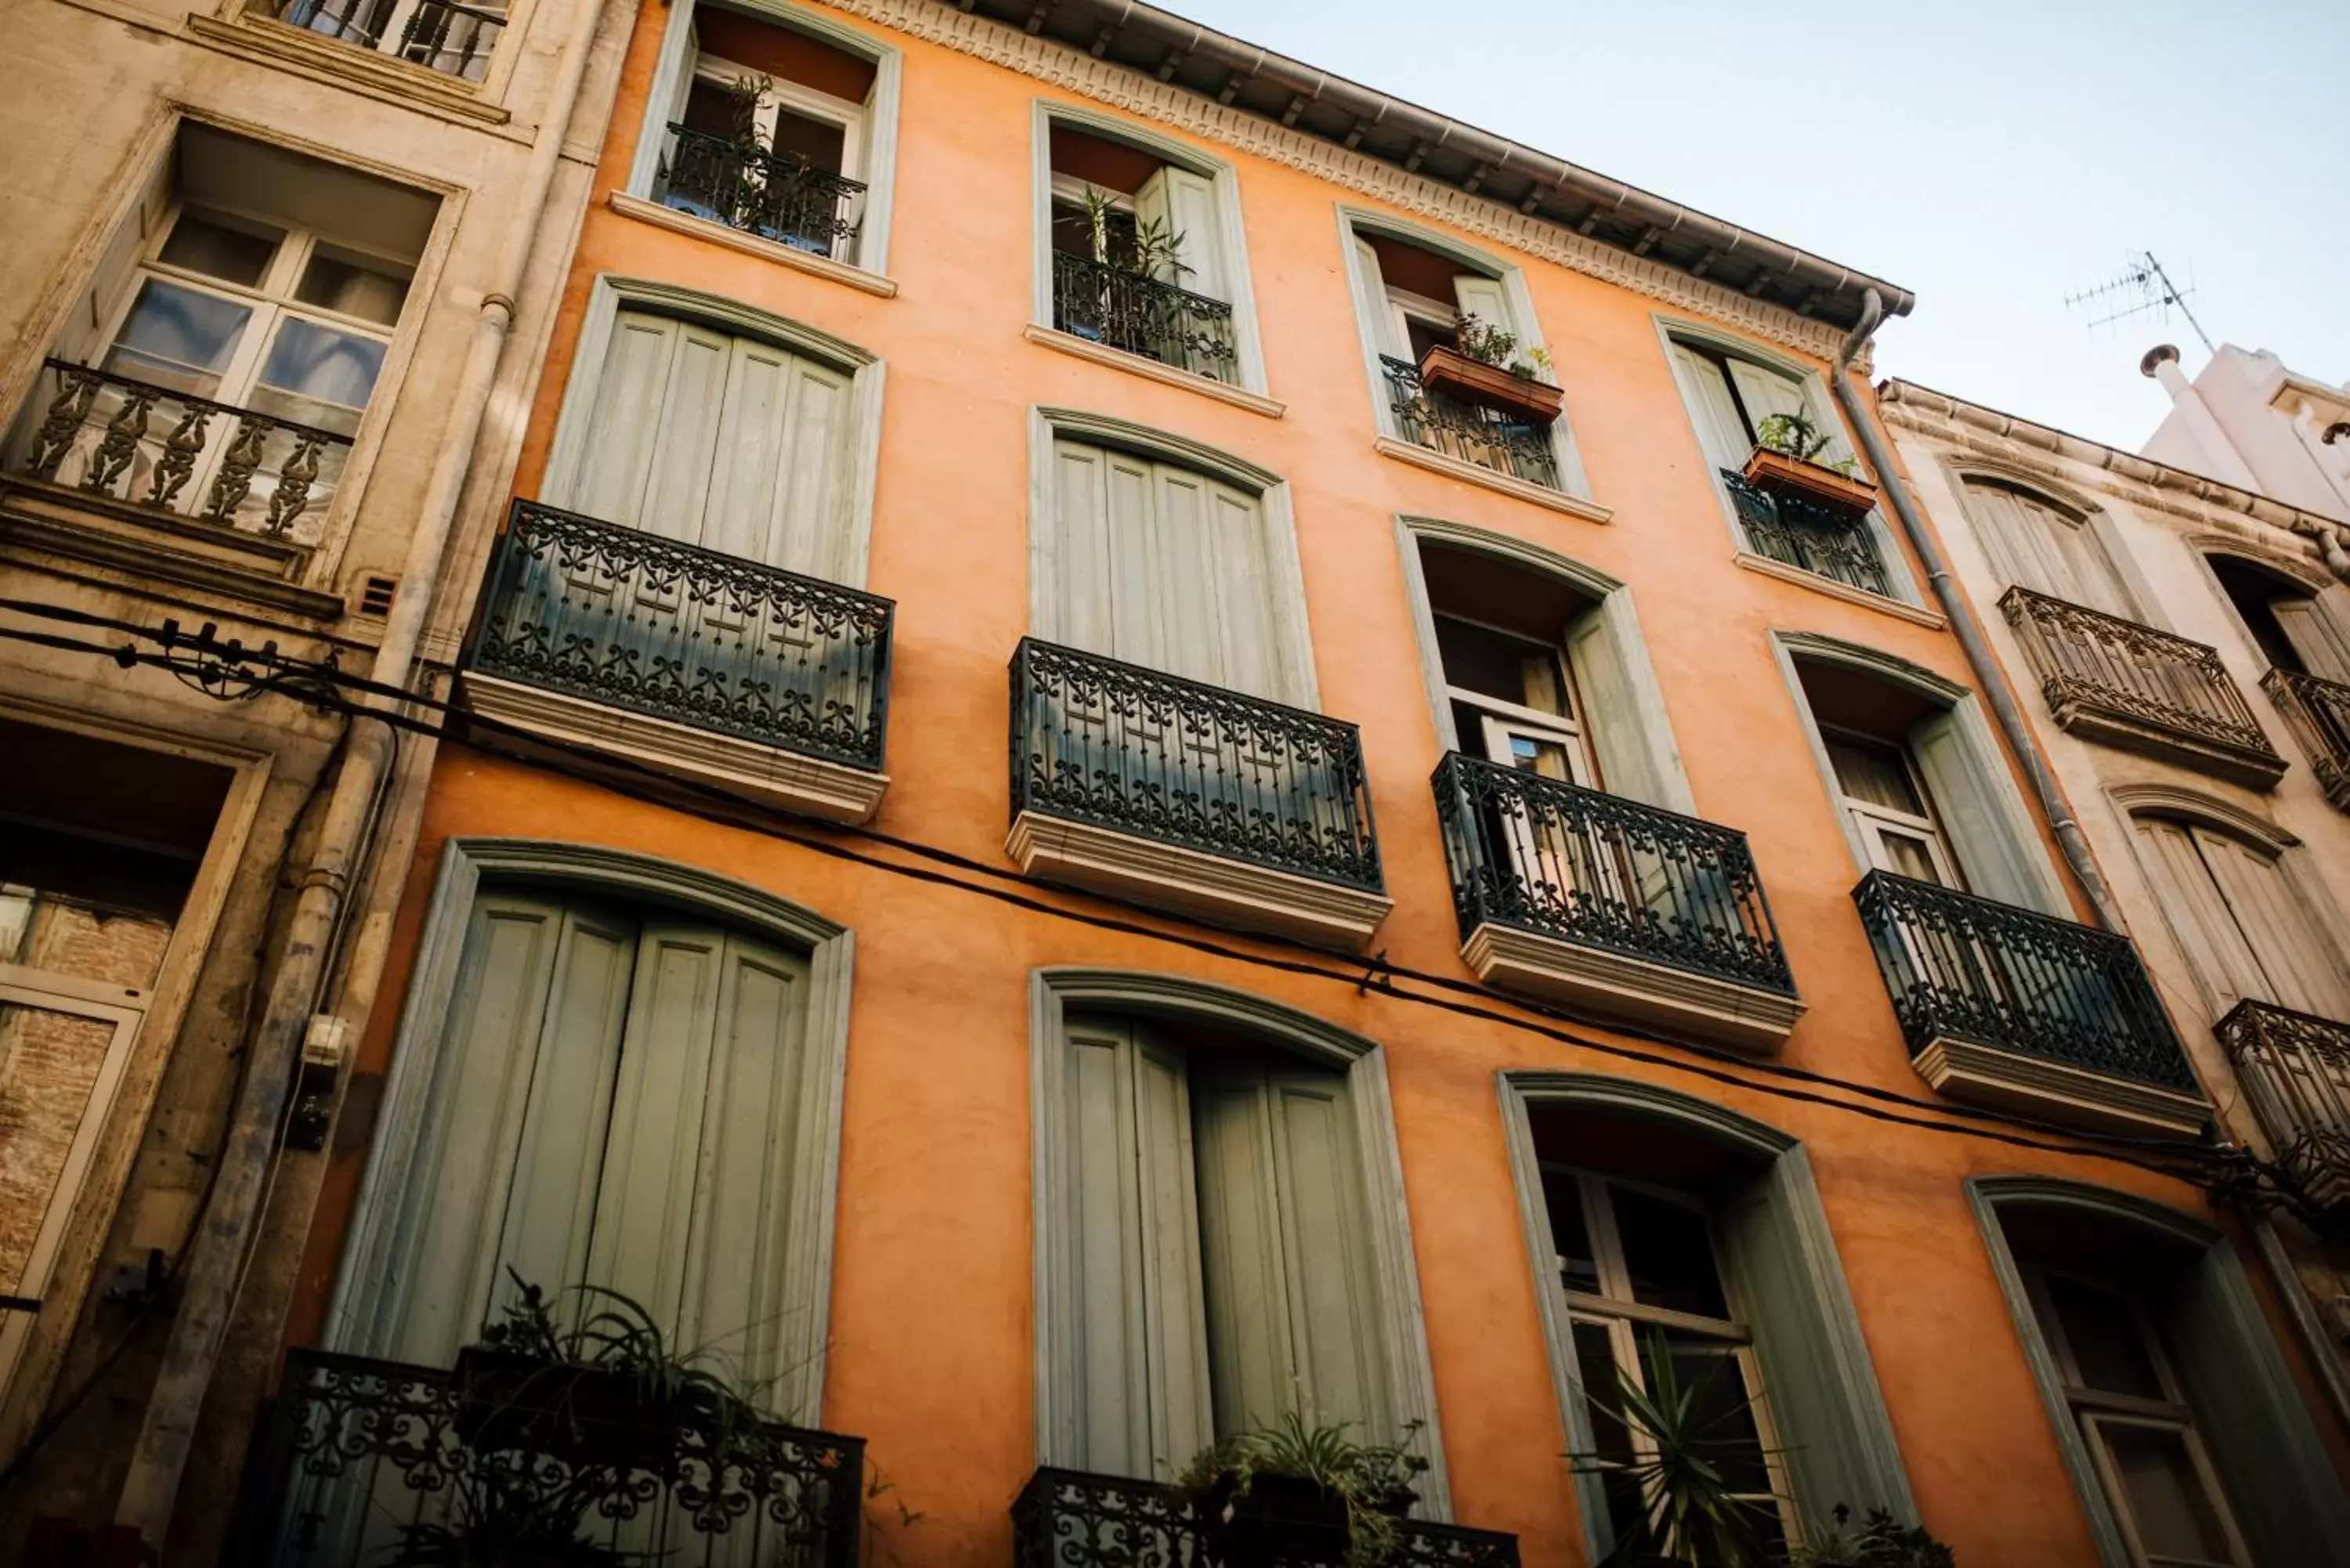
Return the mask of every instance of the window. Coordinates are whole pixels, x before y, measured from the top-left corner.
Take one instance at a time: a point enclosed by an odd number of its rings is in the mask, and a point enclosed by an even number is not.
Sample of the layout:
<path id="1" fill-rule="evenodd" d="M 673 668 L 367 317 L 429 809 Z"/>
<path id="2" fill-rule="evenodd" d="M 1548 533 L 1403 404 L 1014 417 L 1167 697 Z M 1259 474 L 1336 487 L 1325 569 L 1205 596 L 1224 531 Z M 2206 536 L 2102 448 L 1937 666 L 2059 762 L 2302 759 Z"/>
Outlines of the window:
<path id="1" fill-rule="evenodd" d="M 1038 319 L 1060 332 L 1222 382 L 1260 389 L 1263 380 L 1243 299 L 1243 269 L 1236 199 L 1229 193 L 1230 172 L 1163 144 L 1129 140 L 1107 123 L 1074 123 L 1057 111 L 1042 111 L 1046 206 L 1044 233 L 1046 299 Z"/>
<path id="2" fill-rule="evenodd" d="M 1839 419 L 1814 400 L 1806 380 L 1705 344 L 1675 338 L 1671 350 L 1690 399 L 1700 445 L 1713 468 L 1737 473 L 1760 442 L 1763 423 L 1774 415 L 1802 417 L 1829 438 L 1817 461 L 1832 465 L 1853 458 Z"/>
<path id="3" fill-rule="evenodd" d="M 1965 507 L 1998 580 L 2124 619 L 2142 619 L 2135 601 L 2087 518 L 2021 488 L 1993 480 L 1969 477 L 1962 481 Z"/>
<path id="4" fill-rule="evenodd" d="M 2325 926 L 2288 877 L 2278 851 L 2203 823 L 2166 815 L 2140 815 L 2135 820 L 2156 892 L 2217 1016 L 2246 997 L 2336 1020 L 2350 1021 L 2350 969 L 2325 933 Z"/>
<path id="5" fill-rule="evenodd" d="M 677 9 L 651 101 L 666 110 L 648 123 L 630 187 L 671 210 L 716 223 L 795 252 L 876 273 L 884 266 L 899 76 L 899 56 L 846 26 L 795 6 L 686 4 Z"/>
<path id="6" fill-rule="evenodd" d="M 473 83 L 481 83 L 508 17 L 505 0 L 255 0 L 250 9 L 321 36 L 437 70 Z"/>
<path id="7" fill-rule="evenodd" d="M 1943 886 L 1961 886 L 1923 785 L 1906 747 L 1856 732 L 1823 729 L 1824 739 L 1846 812 L 1850 815 L 1875 868 Z"/>
<path id="8" fill-rule="evenodd" d="M 2206 558 L 2228 599 L 2271 667 L 2341 684 L 2350 684 L 2350 627 L 2345 627 L 2339 588 L 2319 594 L 2284 575 L 2234 556 L 2213 555 Z"/>
<path id="9" fill-rule="evenodd" d="M 1382 1438 L 1399 1428 L 1388 1383 L 1385 1311 L 1374 1261 L 1353 1093 L 1345 1072 L 1214 1031 L 1166 1028 L 1130 1018 L 1071 1012 L 1066 1017 L 1063 1137 L 1067 1173 L 1066 1223 L 1081 1384 L 1071 1464 L 1115 1474 L 1168 1477 L 1209 1442 L 1295 1410 L 1310 1424 L 1347 1422 Z"/>
<path id="10" fill-rule="evenodd" d="M 106 256 L 60 337 L 43 389 L 20 417 L 17 443 L 36 476 L 121 499 L 285 534 L 302 513 L 324 510 L 379 383 L 438 203 L 431 197 L 302 156 L 192 125 Z"/>

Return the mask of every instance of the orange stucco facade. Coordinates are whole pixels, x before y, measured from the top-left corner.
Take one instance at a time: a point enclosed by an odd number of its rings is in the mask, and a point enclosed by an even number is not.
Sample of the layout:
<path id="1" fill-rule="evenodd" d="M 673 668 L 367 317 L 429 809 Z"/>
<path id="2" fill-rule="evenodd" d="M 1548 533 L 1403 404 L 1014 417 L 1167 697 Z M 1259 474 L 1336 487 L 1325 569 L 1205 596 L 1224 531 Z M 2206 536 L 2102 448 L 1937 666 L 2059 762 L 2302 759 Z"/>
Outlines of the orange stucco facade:
<path id="1" fill-rule="evenodd" d="M 1303 974 L 1249 961 L 1298 952 L 1017 881 L 1006 855 L 1005 664 L 1029 620 L 1030 410 L 1042 404 L 1107 412 L 1243 456 L 1289 482 L 1322 710 L 1359 723 L 1392 910 L 1373 944 L 1395 965 L 1466 980 L 1429 775 L 1441 755 L 1417 651 L 1396 517 L 1436 517 L 1531 541 L 1628 584 L 1700 815 L 1746 832 L 1805 1004 L 1783 1061 L 1846 1084 L 1922 1097 L 1850 892 L 1857 873 L 1769 634 L 1804 630 L 1876 648 L 1970 686 L 1960 647 L 1934 616 L 1894 614 L 1738 564 L 1657 323 L 1696 314 L 1565 265 L 1518 255 L 1603 524 L 1378 454 L 1336 209 L 1377 199 L 1234 147 L 1201 144 L 1236 176 L 1274 415 L 1031 342 L 1035 103 L 1084 99 L 1026 73 L 875 27 L 904 57 L 888 297 L 612 209 L 637 147 L 670 8 L 639 11 L 521 462 L 516 493 L 536 495 L 598 275 L 661 280 L 742 301 L 855 343 L 888 367 L 867 587 L 896 602 L 887 798 L 874 828 L 983 865 L 957 871 L 874 838 L 780 819 L 764 833 L 458 743 L 441 752 L 359 1074 L 385 1074 L 442 843 L 454 836 L 563 837 L 663 857 L 769 888 L 856 933 L 822 1424 L 867 1438 L 873 1467 L 917 1519 L 868 1509 L 877 1562 L 973 1568 L 1007 1560 L 1008 1505 L 1035 1464 L 1030 980 L 1038 966 L 1081 965 L 1189 975 L 1275 999 L 1383 1045 L 1455 1519 L 1517 1535 L 1533 1568 L 1570 1568 L 1584 1551 L 1494 1083 L 1499 1071 L 1539 1068 L 1622 1075 L 1719 1102 L 1800 1140 L 1808 1154 L 1922 1518 L 1968 1563 L 2033 1568 L 2095 1563 L 2096 1552 L 1962 1184 L 1981 1173 L 2038 1171 L 2124 1190 L 2222 1224 L 2194 1189 L 2119 1160 L 2065 1155 L 1859 1115 L 1863 1096 L 1816 1085 L 1806 1101 L 1759 1072 L 1485 1001 L 1527 1027 L 1461 1016 L 1358 985 L 1339 960 Z M 316 1342 L 368 1151 L 338 1151 L 312 1232 L 288 1342 Z M 869 862 L 920 867 L 1026 901 L 894 874 Z M 1107 913 L 1164 934 L 1135 934 L 1068 917 Z"/>

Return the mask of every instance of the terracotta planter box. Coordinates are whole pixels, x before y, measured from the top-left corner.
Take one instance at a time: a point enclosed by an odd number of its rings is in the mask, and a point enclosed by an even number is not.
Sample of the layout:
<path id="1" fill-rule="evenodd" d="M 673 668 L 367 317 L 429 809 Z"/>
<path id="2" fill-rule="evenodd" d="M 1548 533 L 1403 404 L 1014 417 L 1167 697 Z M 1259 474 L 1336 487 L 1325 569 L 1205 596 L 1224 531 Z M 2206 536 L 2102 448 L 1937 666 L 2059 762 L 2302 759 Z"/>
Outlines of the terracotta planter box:
<path id="1" fill-rule="evenodd" d="M 1440 345 L 1430 348 L 1418 367 L 1423 387 L 1502 411 L 1526 423 L 1545 426 L 1555 422 L 1561 410 L 1563 397 L 1561 389 L 1470 358 L 1456 349 Z"/>
<path id="2" fill-rule="evenodd" d="M 1876 504 L 1877 488 L 1873 483 L 1770 449 L 1757 448 L 1747 462 L 1742 473 L 1750 483 L 1771 488 L 1792 490 L 1828 504 L 1861 512 L 1870 510 Z"/>

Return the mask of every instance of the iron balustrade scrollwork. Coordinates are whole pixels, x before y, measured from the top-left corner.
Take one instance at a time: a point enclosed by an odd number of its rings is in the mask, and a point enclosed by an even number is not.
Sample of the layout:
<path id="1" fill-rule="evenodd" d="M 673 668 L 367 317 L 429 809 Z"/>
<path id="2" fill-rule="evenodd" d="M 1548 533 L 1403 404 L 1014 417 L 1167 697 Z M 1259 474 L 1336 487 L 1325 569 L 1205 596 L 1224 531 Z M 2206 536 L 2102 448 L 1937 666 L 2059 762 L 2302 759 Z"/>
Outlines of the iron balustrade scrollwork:
<path id="1" fill-rule="evenodd" d="M 1057 251 L 1052 254 L 1054 327 L 1059 330 L 1222 382 L 1236 380 L 1238 358 L 1232 305 L 1118 265 Z"/>
<path id="2" fill-rule="evenodd" d="M 2262 685 L 2304 748 L 2314 774 L 2329 800 L 2339 809 L 2350 812 L 2350 685 L 2309 674 L 2273 668 L 2262 679 Z"/>
<path id="3" fill-rule="evenodd" d="M 212 524 L 285 537 L 329 499 L 353 446 L 351 437 L 51 357 L 9 437 L 7 467 L 38 481 Z"/>
<path id="4" fill-rule="evenodd" d="M 1022 640 L 1010 665 L 1013 810 L 1072 820 L 1348 887 L 1379 893 L 1383 882 L 1357 728 L 1348 722 L 1030 638 Z"/>
<path id="5" fill-rule="evenodd" d="M 2043 696 L 2061 722 L 2078 708 L 2098 710 L 2236 751 L 2274 760 L 2282 766 L 2242 694 L 2213 648 L 2129 620 L 2018 587 L 2011 587 L 1998 602 L 2042 681 Z"/>
<path id="6" fill-rule="evenodd" d="M 287 1352 L 283 1386 L 256 1434 L 225 1562 L 280 1568 L 359 1568 L 359 1564 L 543 1560 L 519 1549 L 511 1559 L 485 1552 L 485 1542 L 529 1531 L 542 1548 L 561 1541 L 606 1551 L 609 1561 L 754 1568 L 856 1568 L 863 1490 L 863 1439 L 771 1422 L 722 1428 L 706 1417 L 681 1416 L 617 1453 L 609 1447 L 512 1446 L 521 1424 L 468 1420 L 452 1371 L 301 1347 Z M 484 1555 L 460 1556 L 467 1542 Z"/>
<path id="7" fill-rule="evenodd" d="M 1765 489 L 1732 469 L 1718 471 L 1752 548 L 1757 556 L 1881 597 L 1895 597 L 1893 587 L 1866 512 L 1838 507 L 1789 489 Z"/>
<path id="8" fill-rule="evenodd" d="M 2193 1096 L 2200 1091 L 2135 948 L 2126 937 L 1947 888 L 1877 870 L 1864 877 L 1853 893 L 1913 1058 L 1938 1038 L 1950 1037 Z"/>
<path id="9" fill-rule="evenodd" d="M 671 122 L 657 175 L 655 198 L 661 204 L 812 254 L 833 256 L 859 233 L 868 187 L 862 182 L 795 158 Z"/>
<path id="10" fill-rule="evenodd" d="M 1462 937 L 1490 922 L 1793 996 L 1794 983 L 1744 833 L 1580 785 L 1456 753 L 1446 755 L 1432 779 Z"/>
<path id="11" fill-rule="evenodd" d="M 867 592 L 519 499 L 492 558 L 484 620 L 471 653 L 470 669 L 614 707 L 878 773 L 883 767 L 893 613 L 892 602 Z"/>
<path id="12" fill-rule="evenodd" d="M 2306 1203 L 2337 1223 L 2350 1222 L 2350 1023 L 2244 998 L 2217 1023 L 2214 1033 L 2228 1054 L 2246 1099 L 2276 1158 Z"/>
<path id="13" fill-rule="evenodd" d="M 1159 1482 L 1049 1467 L 1037 1469 L 1013 1505 L 1014 1568 L 1221 1568 L 1212 1555 L 1210 1535 L 1192 1504 Z M 1420 1521 L 1402 1520 L 1389 1568 L 1517 1568 L 1520 1557 L 1515 1535 Z M 1302 1557 L 1288 1568 L 1346 1568 L 1343 1552 L 1325 1563 Z"/>
<path id="14" fill-rule="evenodd" d="M 484 80 L 492 53 L 508 18 L 502 9 L 462 4 L 455 0 L 263 0 L 258 8 L 287 24 L 374 52 L 388 55 L 473 82 Z"/>
<path id="15" fill-rule="evenodd" d="M 1517 479 L 1553 489 L 1564 489 L 1550 428 L 1511 419 L 1505 412 L 1425 388 L 1416 365 L 1383 355 L 1380 359 L 1389 405 L 1400 437 L 1415 445 Z"/>

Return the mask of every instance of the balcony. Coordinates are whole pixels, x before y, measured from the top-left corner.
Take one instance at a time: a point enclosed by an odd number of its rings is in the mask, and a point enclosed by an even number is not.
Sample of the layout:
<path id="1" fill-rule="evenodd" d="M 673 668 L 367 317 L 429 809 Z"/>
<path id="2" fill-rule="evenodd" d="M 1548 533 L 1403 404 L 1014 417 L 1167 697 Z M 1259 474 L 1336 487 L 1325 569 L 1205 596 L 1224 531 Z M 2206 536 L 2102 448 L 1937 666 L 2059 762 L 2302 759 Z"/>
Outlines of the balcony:
<path id="1" fill-rule="evenodd" d="M 2023 646 L 2056 724 L 2088 740 L 2189 766 L 2259 790 L 2272 787 L 2288 764 L 2268 742 L 2248 704 L 2212 648 L 2017 587 L 2010 588 L 1998 603 Z"/>
<path id="2" fill-rule="evenodd" d="M 1352 723 L 1027 638 L 1011 661 L 1011 855 L 1025 873 L 1224 923 L 1359 951 L 1388 911 L 1357 729 Z"/>
<path id="3" fill-rule="evenodd" d="M 2134 946 L 2126 939 L 2076 923 L 1881 871 L 1872 871 L 1853 893 L 1871 940 L 1914 1064 L 1929 1085 L 1950 1097 L 2045 1119 L 2129 1133 L 2192 1137 L 2203 1127 L 2209 1109 Z"/>
<path id="4" fill-rule="evenodd" d="M 292 545 L 307 521 L 322 516 L 351 450 L 351 437 L 50 358 L 8 439 L 5 468 L 38 498 L 77 509 L 92 507 L 201 542 L 227 531 Z"/>
<path id="5" fill-rule="evenodd" d="M 1481 759 L 1452 753 L 1440 764 L 1433 780 L 1466 961 L 1486 984 L 1634 1023 L 1693 1034 L 1745 1050 L 1773 1052 L 1783 1042 L 1803 1011 L 1743 834 L 1701 820 Z"/>
<path id="6" fill-rule="evenodd" d="M 2231 1059 L 2241 1088 L 2275 1158 L 2315 1209 L 2338 1216 L 2350 1210 L 2350 1024 L 2248 999 L 2240 1002 L 2215 1025 L 2215 1033 Z"/>
<path id="7" fill-rule="evenodd" d="M 1832 504 L 1794 486 L 1765 486 L 1731 469 L 1718 471 L 1753 555 L 1882 597 L 1897 597 L 1866 510 Z"/>
<path id="8" fill-rule="evenodd" d="M 867 185 L 803 161 L 672 123 L 657 172 L 654 200 L 660 204 L 801 252 L 846 260 L 861 226 Z"/>
<path id="9" fill-rule="evenodd" d="M 1062 332 L 1223 383 L 1238 381 L 1238 356 L 1232 306 L 1119 266 L 1055 250 L 1052 255 L 1053 327 Z"/>
<path id="10" fill-rule="evenodd" d="M 471 649 L 464 683 L 471 711 L 569 748 L 587 747 L 658 774 L 757 797 L 787 811 L 839 822 L 865 822 L 877 811 L 888 782 L 883 767 L 893 605 L 870 594 L 529 502 L 518 501 L 493 555 L 482 624 Z"/>
<path id="11" fill-rule="evenodd" d="M 2350 685 L 2281 669 L 2272 669 L 2262 679 L 2262 685 L 2302 745 L 2328 799 L 2336 808 L 2350 813 Z"/>
<path id="12" fill-rule="evenodd" d="M 286 1568 L 352 1568 L 373 1563 L 723 1563 L 751 1568 L 858 1568 L 864 1441 L 769 1422 L 747 1432 L 681 1421 L 673 1430 L 632 1434 L 624 1455 L 581 1441 L 555 1451 L 515 1440 L 525 1422 L 485 1421 L 468 1410 L 449 1371 L 297 1347 L 288 1352 L 281 1390 L 258 1430 L 224 1563 Z"/>
<path id="13" fill-rule="evenodd" d="M 1042 1467 L 1033 1476 L 1013 1505 L 1014 1568 L 1212 1568 L 1204 1531 L 1191 1505 L 1162 1483 Z M 1518 1568 L 1519 1552 L 1515 1535 L 1417 1521 L 1404 1521 L 1389 1568 Z M 1324 1563 L 1306 1557 L 1290 1563 L 1288 1568 L 1347 1568 L 1342 1555 Z"/>
<path id="14" fill-rule="evenodd" d="M 507 18 L 502 7 L 468 5 L 450 0 L 263 0 L 252 8 L 259 14 L 353 47 L 421 66 L 470 82 L 481 82 Z"/>
<path id="15" fill-rule="evenodd" d="M 1382 355 L 1380 362 L 1398 434 L 1408 443 L 1518 482 L 1554 491 L 1564 489 L 1549 426 L 1513 420 L 1502 411 L 1426 388 L 1416 365 Z"/>

